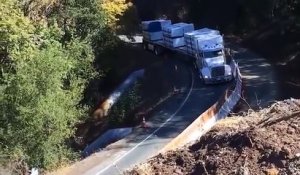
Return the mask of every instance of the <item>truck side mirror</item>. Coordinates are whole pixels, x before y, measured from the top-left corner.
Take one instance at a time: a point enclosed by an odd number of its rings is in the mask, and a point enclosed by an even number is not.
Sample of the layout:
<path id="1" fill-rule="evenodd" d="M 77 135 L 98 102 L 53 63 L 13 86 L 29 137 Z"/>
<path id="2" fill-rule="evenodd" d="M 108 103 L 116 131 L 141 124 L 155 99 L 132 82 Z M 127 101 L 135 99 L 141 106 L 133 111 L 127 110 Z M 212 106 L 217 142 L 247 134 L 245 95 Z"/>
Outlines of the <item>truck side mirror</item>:
<path id="1" fill-rule="evenodd" d="M 232 49 L 229 49 L 229 52 L 231 56 L 234 56 L 235 53 L 234 52 Z"/>
<path id="2" fill-rule="evenodd" d="M 232 57 L 233 57 L 235 53 L 234 52 L 232 49 L 228 48 L 226 50 L 226 54 Z"/>

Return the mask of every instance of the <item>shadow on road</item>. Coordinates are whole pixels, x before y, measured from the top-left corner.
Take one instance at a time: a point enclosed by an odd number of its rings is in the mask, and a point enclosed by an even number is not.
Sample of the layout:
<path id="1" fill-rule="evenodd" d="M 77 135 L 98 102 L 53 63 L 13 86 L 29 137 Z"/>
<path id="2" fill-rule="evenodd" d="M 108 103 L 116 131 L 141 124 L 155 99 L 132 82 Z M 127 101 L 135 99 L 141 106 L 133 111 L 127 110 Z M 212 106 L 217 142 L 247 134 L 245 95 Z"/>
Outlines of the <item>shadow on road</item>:
<path id="1" fill-rule="evenodd" d="M 257 109 L 267 107 L 271 103 L 278 99 L 280 94 L 279 93 L 279 83 L 277 78 L 277 74 L 274 66 L 267 62 L 267 60 L 257 55 L 246 49 L 241 48 L 234 46 L 232 46 L 237 53 L 234 56 L 239 65 L 243 80 L 244 91 L 243 92 L 243 100 L 246 104 L 247 108 Z"/>

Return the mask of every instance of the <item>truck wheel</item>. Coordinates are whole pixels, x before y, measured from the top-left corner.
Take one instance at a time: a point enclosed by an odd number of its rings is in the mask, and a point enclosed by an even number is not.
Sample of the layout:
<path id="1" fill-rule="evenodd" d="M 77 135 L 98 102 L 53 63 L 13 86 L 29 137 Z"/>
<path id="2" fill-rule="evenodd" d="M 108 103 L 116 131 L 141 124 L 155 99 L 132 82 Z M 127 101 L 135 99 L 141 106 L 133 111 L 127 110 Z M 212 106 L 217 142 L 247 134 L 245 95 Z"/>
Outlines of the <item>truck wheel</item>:
<path id="1" fill-rule="evenodd" d="M 203 76 L 201 75 L 199 75 L 200 82 L 201 84 L 206 85 L 206 82 Z"/>
<path id="2" fill-rule="evenodd" d="M 143 43 L 143 49 L 147 51 L 148 49 L 147 43 Z"/>
<path id="3" fill-rule="evenodd" d="M 199 72 L 199 68 L 195 61 L 191 62 L 193 63 L 193 66 L 196 71 Z"/>
<path id="4" fill-rule="evenodd" d="M 154 49 L 154 52 L 156 56 L 160 55 L 160 52 L 159 47 L 156 46 Z"/>

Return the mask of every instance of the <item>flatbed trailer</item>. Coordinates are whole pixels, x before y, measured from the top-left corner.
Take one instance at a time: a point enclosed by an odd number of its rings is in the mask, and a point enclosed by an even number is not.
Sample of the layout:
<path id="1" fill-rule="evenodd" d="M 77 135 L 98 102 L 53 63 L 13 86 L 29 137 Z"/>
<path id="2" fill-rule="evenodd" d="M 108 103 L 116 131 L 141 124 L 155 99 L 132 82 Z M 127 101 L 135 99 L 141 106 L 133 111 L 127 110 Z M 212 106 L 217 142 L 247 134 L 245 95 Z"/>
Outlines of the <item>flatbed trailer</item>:
<path id="1" fill-rule="evenodd" d="M 143 41 L 143 48 L 146 50 L 154 51 L 155 55 L 159 55 L 163 53 L 164 50 L 168 50 L 182 54 L 190 56 L 195 58 L 196 60 L 196 56 L 187 52 L 187 50 L 186 46 L 180 47 L 175 47 L 177 48 L 171 47 L 169 47 L 164 44 L 163 40 L 152 41 L 144 40 Z"/>
<path id="2" fill-rule="evenodd" d="M 202 79 L 205 84 L 215 84 L 224 82 L 228 82 L 232 80 L 233 78 L 232 74 L 233 74 L 232 66 L 228 64 L 226 66 L 230 68 L 231 69 L 229 74 L 227 75 L 224 74 L 222 75 L 211 77 L 208 78 L 202 71 L 201 69 L 203 68 L 202 60 L 199 56 L 198 54 L 193 54 L 188 52 L 186 46 L 173 48 L 175 47 L 170 47 L 166 46 L 163 40 L 150 41 L 150 40 L 143 39 L 143 47 L 145 50 L 149 50 L 153 52 L 154 52 L 155 55 L 160 55 L 167 50 L 170 51 L 188 56 L 190 58 L 189 61 L 193 62 L 199 74 L 200 79 Z M 225 60 L 227 59 L 225 58 L 224 58 Z"/>
<path id="3" fill-rule="evenodd" d="M 171 24 L 171 20 L 155 20 L 153 21 L 142 21 L 143 37 L 143 46 L 145 50 L 153 51 L 156 55 L 160 55 L 166 50 L 181 54 L 187 56 L 189 61 L 193 62 L 198 72 L 199 76 L 205 84 L 210 84 L 229 81 L 233 79 L 233 73 L 231 65 L 227 64 L 227 60 L 226 51 L 224 45 L 224 41 L 223 37 L 218 30 L 215 30 L 207 28 L 203 28 L 198 30 L 194 30 L 194 24 L 181 23 Z"/>

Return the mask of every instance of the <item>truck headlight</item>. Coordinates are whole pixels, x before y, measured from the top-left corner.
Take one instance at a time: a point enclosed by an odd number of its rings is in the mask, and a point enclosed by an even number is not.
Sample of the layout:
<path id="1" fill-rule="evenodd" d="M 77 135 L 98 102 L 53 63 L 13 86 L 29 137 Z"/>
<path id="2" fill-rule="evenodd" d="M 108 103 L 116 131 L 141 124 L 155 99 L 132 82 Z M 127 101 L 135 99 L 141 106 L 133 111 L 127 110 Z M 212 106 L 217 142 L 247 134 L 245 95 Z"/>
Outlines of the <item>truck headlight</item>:
<path id="1" fill-rule="evenodd" d="M 204 76 L 205 79 L 208 79 L 208 76 Z"/>

